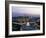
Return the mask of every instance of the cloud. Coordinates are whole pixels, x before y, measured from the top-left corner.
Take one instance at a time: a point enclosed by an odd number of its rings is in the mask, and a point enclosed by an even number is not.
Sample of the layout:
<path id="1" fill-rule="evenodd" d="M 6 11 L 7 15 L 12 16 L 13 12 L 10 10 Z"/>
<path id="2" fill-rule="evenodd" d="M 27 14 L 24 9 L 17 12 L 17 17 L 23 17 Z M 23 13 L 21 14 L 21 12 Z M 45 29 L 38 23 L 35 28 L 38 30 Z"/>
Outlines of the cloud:
<path id="1" fill-rule="evenodd" d="M 40 12 L 41 8 L 39 7 L 22 7 L 16 6 L 12 6 L 12 12 L 13 16 L 18 15 L 18 16 L 21 15 L 25 15 L 23 14 L 28 15 L 40 15 Z"/>

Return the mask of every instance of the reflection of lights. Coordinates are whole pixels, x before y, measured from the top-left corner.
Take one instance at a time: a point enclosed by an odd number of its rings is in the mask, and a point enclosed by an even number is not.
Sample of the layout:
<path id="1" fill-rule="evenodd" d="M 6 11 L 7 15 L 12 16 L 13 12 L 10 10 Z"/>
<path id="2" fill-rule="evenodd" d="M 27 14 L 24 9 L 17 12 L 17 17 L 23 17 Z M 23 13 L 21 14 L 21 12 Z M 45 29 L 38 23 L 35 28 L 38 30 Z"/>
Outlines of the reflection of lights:
<path id="1" fill-rule="evenodd" d="M 28 21 L 26 25 L 29 26 L 30 26 L 29 22 Z"/>

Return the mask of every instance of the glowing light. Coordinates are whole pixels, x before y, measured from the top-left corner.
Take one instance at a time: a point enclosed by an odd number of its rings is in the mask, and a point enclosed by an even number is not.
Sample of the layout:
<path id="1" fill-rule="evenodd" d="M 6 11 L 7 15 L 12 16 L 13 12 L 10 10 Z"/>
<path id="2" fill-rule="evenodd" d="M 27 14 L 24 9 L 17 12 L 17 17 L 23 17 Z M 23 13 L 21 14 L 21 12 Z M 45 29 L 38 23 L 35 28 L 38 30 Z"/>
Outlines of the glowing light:
<path id="1" fill-rule="evenodd" d="M 26 25 L 29 26 L 30 26 L 29 22 L 28 21 Z"/>

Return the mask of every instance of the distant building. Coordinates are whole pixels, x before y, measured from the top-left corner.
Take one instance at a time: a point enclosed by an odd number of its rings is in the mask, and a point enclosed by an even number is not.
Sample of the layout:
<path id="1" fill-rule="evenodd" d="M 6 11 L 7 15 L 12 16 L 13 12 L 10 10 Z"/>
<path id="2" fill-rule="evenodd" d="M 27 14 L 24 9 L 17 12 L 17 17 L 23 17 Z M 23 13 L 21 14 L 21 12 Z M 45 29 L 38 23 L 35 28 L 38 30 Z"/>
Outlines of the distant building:
<path id="1" fill-rule="evenodd" d="M 30 17 L 26 16 L 20 16 L 17 18 L 17 22 L 22 23 L 26 22 L 30 22 L 32 20 L 28 18 Z"/>

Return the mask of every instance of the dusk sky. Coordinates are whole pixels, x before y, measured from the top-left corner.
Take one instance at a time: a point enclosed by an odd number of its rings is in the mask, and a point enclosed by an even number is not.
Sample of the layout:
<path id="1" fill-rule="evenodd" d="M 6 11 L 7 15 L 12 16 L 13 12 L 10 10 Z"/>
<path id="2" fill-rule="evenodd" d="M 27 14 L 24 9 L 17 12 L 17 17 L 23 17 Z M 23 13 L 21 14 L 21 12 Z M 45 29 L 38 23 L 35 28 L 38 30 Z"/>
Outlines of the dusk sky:
<path id="1" fill-rule="evenodd" d="M 13 17 L 17 16 L 21 16 L 28 15 L 29 16 L 34 15 L 39 16 L 40 14 L 40 10 L 42 10 L 38 7 L 39 8 L 35 7 L 22 7 L 16 6 L 12 6 L 12 13 Z"/>

